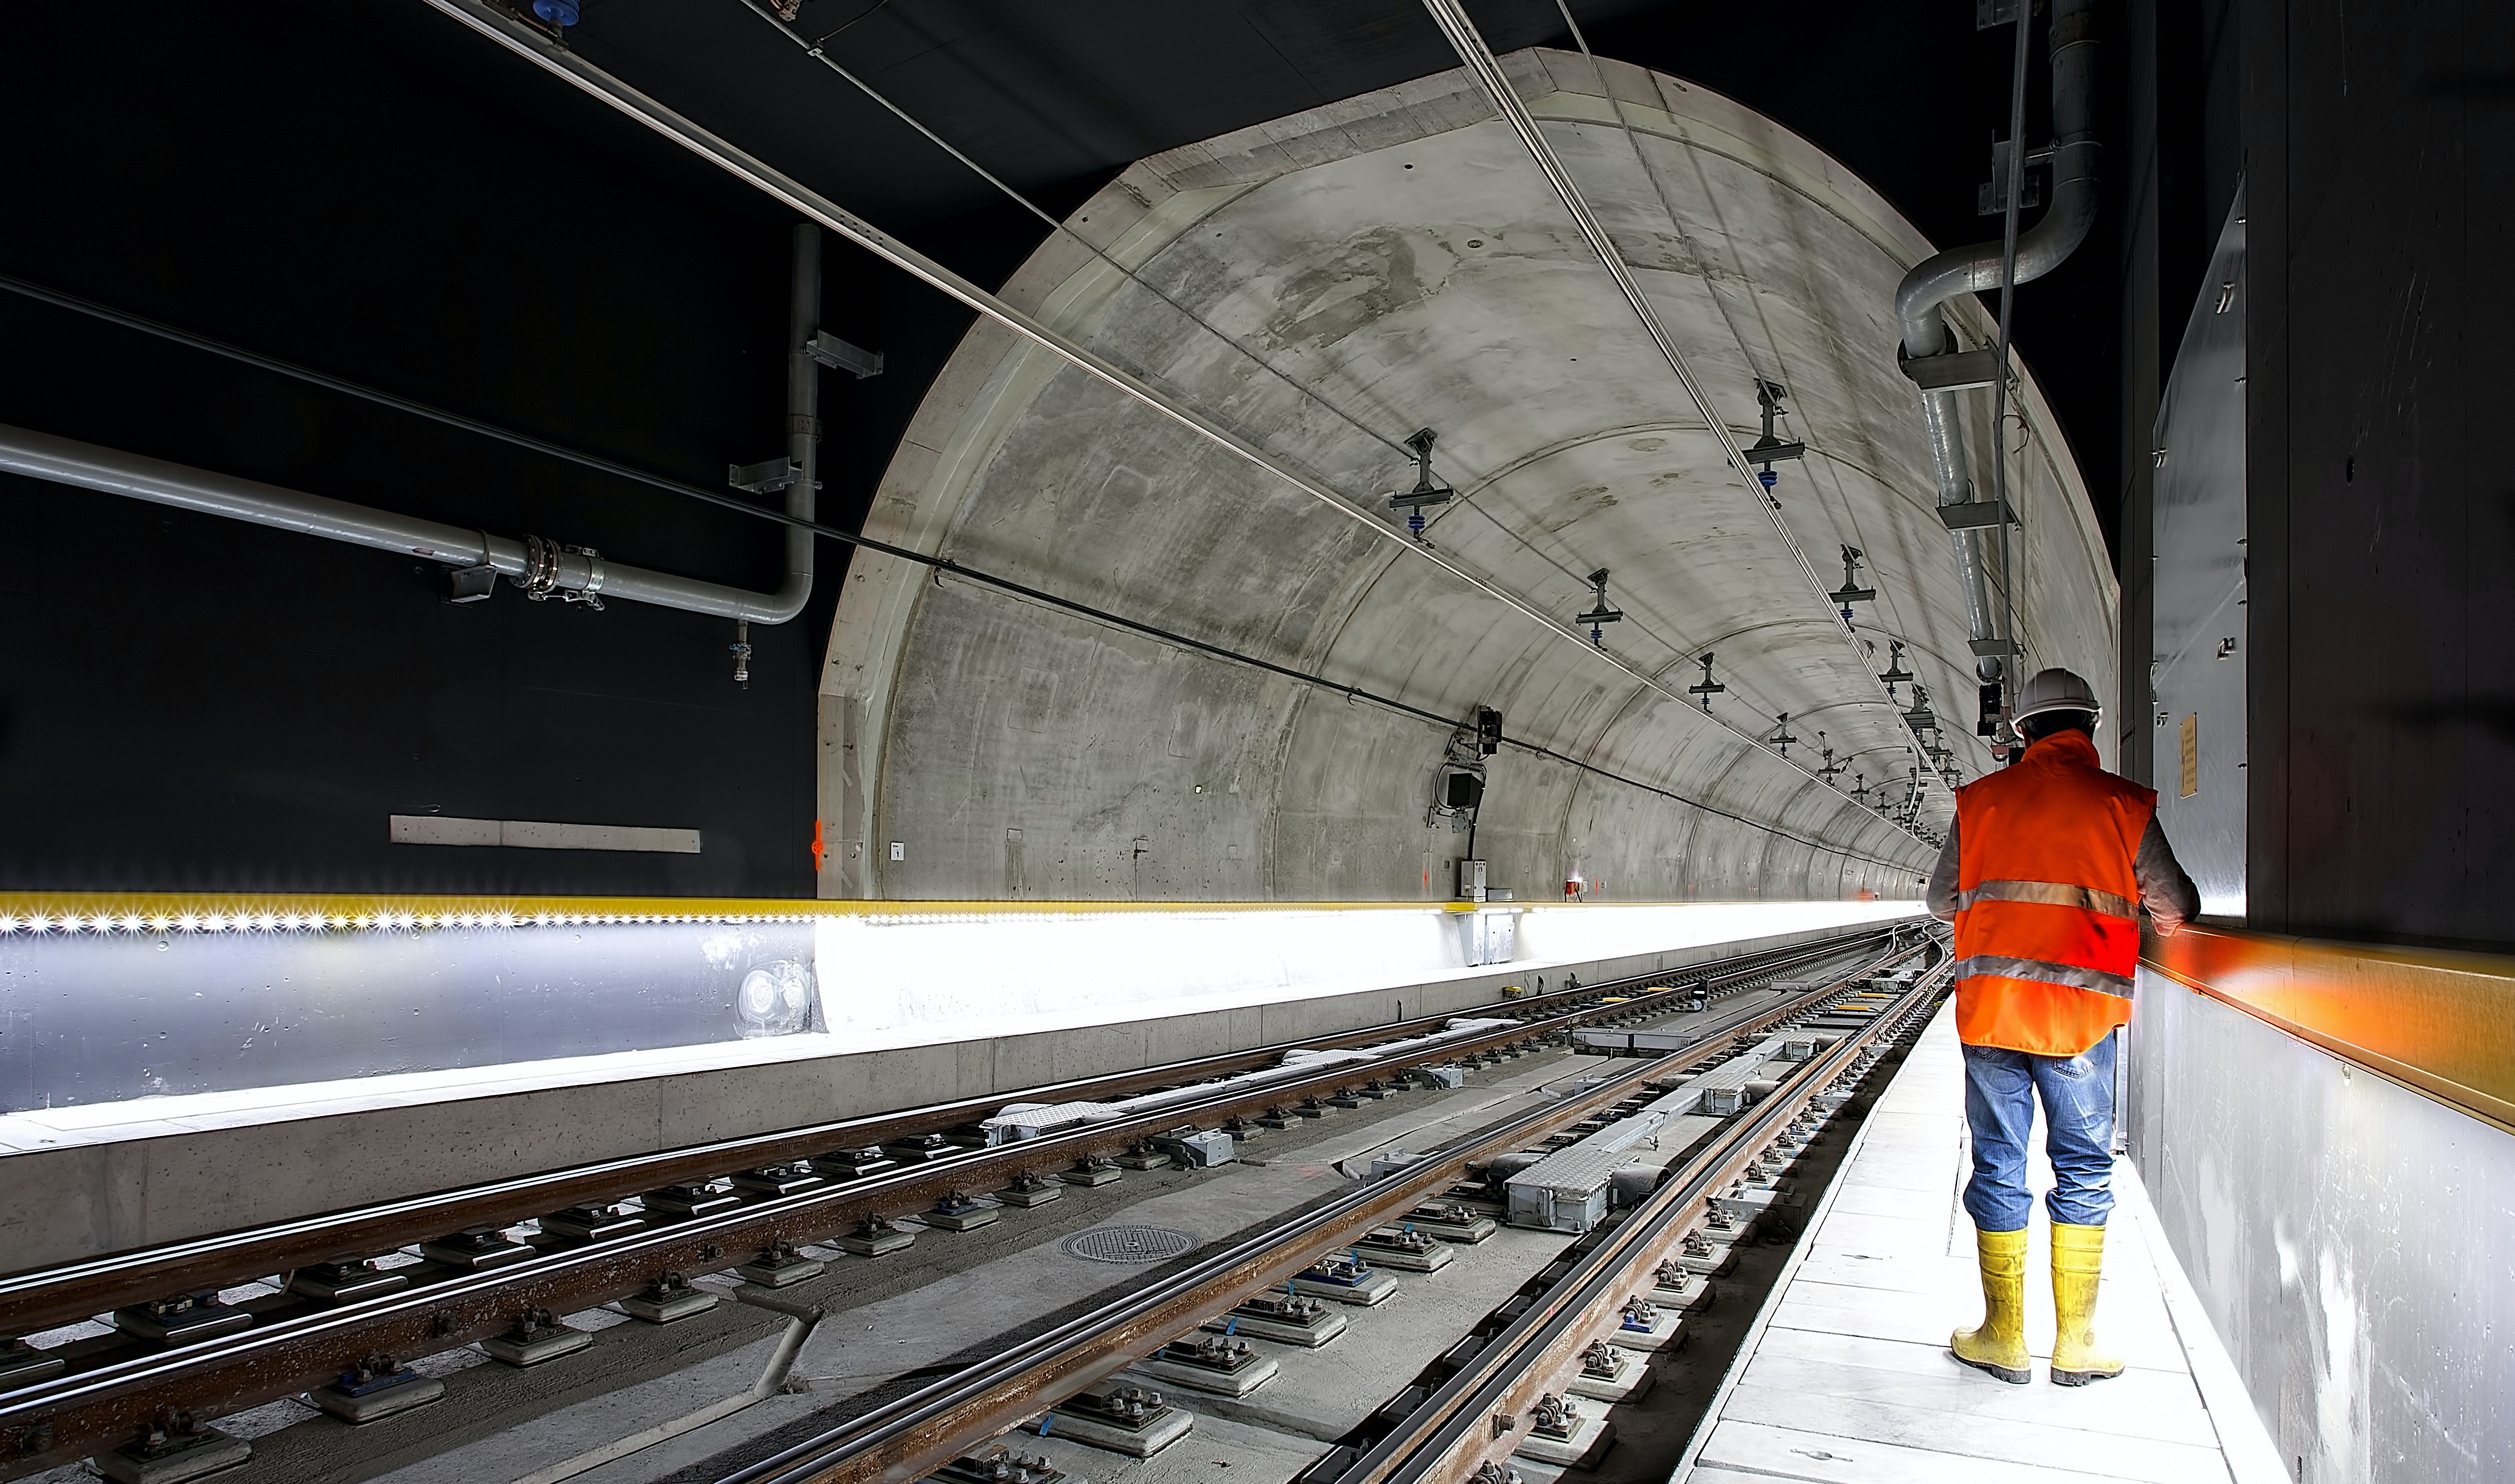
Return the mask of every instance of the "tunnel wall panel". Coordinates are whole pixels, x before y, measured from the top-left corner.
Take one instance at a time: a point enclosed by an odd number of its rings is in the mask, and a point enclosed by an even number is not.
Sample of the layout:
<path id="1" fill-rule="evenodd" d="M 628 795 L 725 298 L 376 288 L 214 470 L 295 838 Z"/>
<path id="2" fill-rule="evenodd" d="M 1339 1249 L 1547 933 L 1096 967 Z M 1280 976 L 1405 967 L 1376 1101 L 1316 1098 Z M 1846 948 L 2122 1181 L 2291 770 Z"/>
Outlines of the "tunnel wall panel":
<path id="1" fill-rule="evenodd" d="M 1304 495 L 996 331 L 975 328 L 918 416 L 867 530 L 1446 718 L 1498 707 L 1516 746 L 1498 759 L 1473 848 L 1513 888 L 1776 898 L 1909 890 L 1933 848 L 1868 807 L 1909 776 L 1911 736 L 1871 677 L 1901 638 L 1971 776 L 1990 763 L 1971 730 L 1971 659 L 1911 386 L 1895 372 L 1893 288 L 1927 246 L 1875 194 L 1788 133 L 1703 90 L 1611 62 L 1604 79 L 1631 103 L 1627 138 L 1586 62 L 1525 52 L 1506 61 L 1741 442 L 1756 429 L 1755 379 L 1788 376 L 1792 422 L 1812 457 L 1788 470 L 1775 506 L 1725 471 L 1717 444 L 1566 215 L 1463 74 L 1449 73 L 1140 162 L 1067 223 L 1138 275 L 1134 280 L 1060 234 L 1013 276 L 1007 297 L 1241 433 L 1338 498 Z M 1128 899 L 1419 897 L 1446 886 L 1467 844 L 1426 813 L 1448 727 L 1242 668 L 895 564 L 863 563 L 841 605 L 825 676 L 841 739 L 825 735 L 824 830 L 844 844 L 823 894 L 918 899 L 1021 891 Z M 2111 685 L 2112 586 L 2078 474 L 2028 376 L 2014 485 L 2033 520 L 2020 548 L 2020 621 L 2033 663 L 2065 662 Z M 1548 615 L 1543 622 L 1382 536 L 1382 495 L 1413 478 L 1400 437 L 1433 427 L 1435 475 L 1458 491 L 1424 532 L 1437 556 Z M 1776 515 L 1822 568 L 1855 545 L 1882 597 L 1851 644 L 1772 526 Z M 1604 567 L 1625 619 L 1603 640 L 1641 680 L 1553 628 L 1591 602 L 1589 572 Z M 1711 717 L 1681 699 L 1709 652 L 1729 688 Z M 1838 792 L 1811 774 L 1830 746 L 1845 765 Z M 1969 339 L 1988 328 L 1970 302 L 1954 309 Z M 1787 724 L 1799 741 L 1786 757 L 1761 741 Z M 1921 817 L 1943 818 L 1946 791 L 1932 787 Z"/>
<path id="2" fill-rule="evenodd" d="M 2515 1135 L 2338 1058 L 2261 1021 L 2143 969 L 2123 1116 L 2129 1145 L 2167 1235 L 2283 1458 L 2306 1484 L 2405 1484 L 2515 1477 L 2515 1352 L 2507 1277 L 2515 1268 Z"/>

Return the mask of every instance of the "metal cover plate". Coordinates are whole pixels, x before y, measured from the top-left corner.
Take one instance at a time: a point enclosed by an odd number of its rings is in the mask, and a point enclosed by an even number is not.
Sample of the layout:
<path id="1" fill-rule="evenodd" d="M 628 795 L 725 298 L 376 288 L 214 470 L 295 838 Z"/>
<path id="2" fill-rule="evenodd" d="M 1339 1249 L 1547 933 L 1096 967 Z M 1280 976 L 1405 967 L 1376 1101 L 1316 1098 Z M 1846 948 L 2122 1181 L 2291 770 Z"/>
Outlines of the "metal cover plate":
<path id="1" fill-rule="evenodd" d="M 1087 1230 L 1067 1238 L 1061 1245 L 1066 1254 L 1091 1260 L 1115 1263 L 1140 1263 L 1160 1261 L 1185 1254 L 1201 1244 L 1191 1233 L 1172 1229 L 1140 1225 L 1112 1225 Z"/>

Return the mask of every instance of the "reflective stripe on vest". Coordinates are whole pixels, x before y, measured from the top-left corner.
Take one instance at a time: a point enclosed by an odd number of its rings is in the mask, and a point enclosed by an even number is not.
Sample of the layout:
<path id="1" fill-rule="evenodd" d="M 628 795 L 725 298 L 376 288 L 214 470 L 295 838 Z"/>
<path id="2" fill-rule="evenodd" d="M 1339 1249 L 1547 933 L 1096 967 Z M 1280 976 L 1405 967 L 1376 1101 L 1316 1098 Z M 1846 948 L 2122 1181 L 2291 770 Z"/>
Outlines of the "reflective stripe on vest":
<path id="1" fill-rule="evenodd" d="M 2073 730 L 2035 742 L 2014 764 L 1966 786 L 1957 796 L 1960 843 L 1955 934 L 1958 1036 L 1969 1045 L 2000 1047 L 2041 1055 L 2076 1055 L 2129 1015 L 2139 951 L 2137 846 L 2154 814 L 2155 793 L 2104 770 L 2091 739 Z"/>
<path id="2" fill-rule="evenodd" d="M 1959 911 L 1982 901 L 2008 901 L 2071 907 L 2093 911 L 2108 916 L 2136 921 L 2139 905 L 2129 898 L 2082 886 L 2048 882 L 2008 880 L 1984 882 L 1960 893 Z"/>
<path id="3" fill-rule="evenodd" d="M 2089 990 L 2125 999 L 2133 998 L 2135 979 L 2087 968 L 2043 961 L 1989 955 L 1976 955 L 1958 962 L 1954 975 L 1959 979 L 1980 976 L 2042 982 Z"/>

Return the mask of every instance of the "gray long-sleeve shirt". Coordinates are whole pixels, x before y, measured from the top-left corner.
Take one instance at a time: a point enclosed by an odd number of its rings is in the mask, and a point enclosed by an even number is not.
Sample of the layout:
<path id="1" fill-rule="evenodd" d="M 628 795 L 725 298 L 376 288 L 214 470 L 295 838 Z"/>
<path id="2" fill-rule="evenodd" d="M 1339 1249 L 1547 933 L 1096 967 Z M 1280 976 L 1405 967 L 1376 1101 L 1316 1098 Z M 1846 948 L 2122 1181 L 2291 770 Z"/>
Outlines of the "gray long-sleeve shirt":
<path id="1" fill-rule="evenodd" d="M 2140 842 L 2134 861 L 2134 876 L 2144 906 L 2161 936 L 2170 936 L 2201 911 L 2198 889 L 2180 865 L 2162 828 L 2152 815 Z M 1927 886 L 1926 906 L 1933 917 L 1952 922 L 1958 912 L 1960 845 L 1958 821 L 1951 819 L 1947 839 Z"/>

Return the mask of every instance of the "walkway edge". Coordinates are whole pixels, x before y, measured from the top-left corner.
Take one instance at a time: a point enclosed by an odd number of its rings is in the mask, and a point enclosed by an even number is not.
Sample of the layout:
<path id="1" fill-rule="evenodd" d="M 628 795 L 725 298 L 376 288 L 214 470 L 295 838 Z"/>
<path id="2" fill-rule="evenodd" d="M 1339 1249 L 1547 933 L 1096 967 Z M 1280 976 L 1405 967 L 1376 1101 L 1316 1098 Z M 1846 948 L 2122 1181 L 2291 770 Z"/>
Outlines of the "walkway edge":
<path id="1" fill-rule="evenodd" d="M 2235 1484 L 2290 1484 L 2292 1478 L 2229 1354 L 2166 1237 L 2136 1165 L 2126 1156 L 2116 1161 L 2115 1185 L 2118 1201 L 2134 1209 L 2151 1262 L 2159 1277 L 2162 1297 Z"/>
<path id="2" fill-rule="evenodd" d="M 1774 1279 L 1755 1317 L 1741 1340 L 1686 1449 L 1670 1476 L 1669 1484 L 1684 1484 L 1724 1413 L 1730 1397 L 1748 1365 L 1755 1358 L 1774 1314 L 1814 1244 L 1814 1240 L 1846 1183 L 1843 1177 L 1860 1154 L 1875 1124 L 1872 1118 L 1864 1115 L 1820 1201 L 1801 1224 L 1801 1236 Z M 1953 996 L 1930 1018 L 1953 1014 Z M 2255 1484 L 2249 1478 L 2238 1480 L 2238 1484 Z"/>

